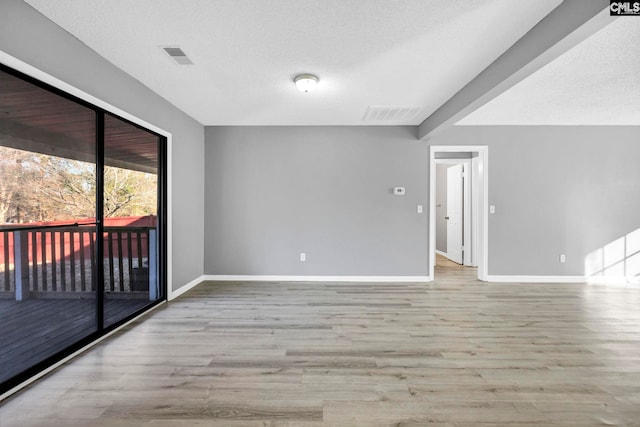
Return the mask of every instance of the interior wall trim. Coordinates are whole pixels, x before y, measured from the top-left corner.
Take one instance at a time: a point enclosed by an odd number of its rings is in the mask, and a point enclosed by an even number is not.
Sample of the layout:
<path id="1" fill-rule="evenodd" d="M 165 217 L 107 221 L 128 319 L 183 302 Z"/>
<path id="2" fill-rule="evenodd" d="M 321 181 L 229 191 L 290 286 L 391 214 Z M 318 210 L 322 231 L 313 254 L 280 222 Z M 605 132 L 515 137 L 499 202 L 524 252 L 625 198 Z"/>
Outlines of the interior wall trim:
<path id="1" fill-rule="evenodd" d="M 543 275 L 545 276 L 527 275 L 490 275 L 487 277 L 489 282 L 498 282 L 529 283 L 586 283 L 588 279 L 584 276 L 551 276 Z"/>
<path id="2" fill-rule="evenodd" d="M 435 198 L 436 188 L 436 162 L 435 153 L 440 152 L 452 153 L 457 152 L 477 152 L 479 172 L 477 178 L 479 182 L 478 188 L 480 193 L 478 198 L 477 239 L 478 243 L 475 247 L 476 251 L 474 258 L 478 268 L 478 280 L 485 281 L 492 281 L 488 278 L 489 252 L 488 246 L 489 236 L 488 216 L 489 198 L 489 147 L 485 145 L 450 145 L 440 146 L 432 145 L 429 149 L 429 228 L 428 265 L 430 277 L 435 277 L 436 233 L 436 202 Z"/>
<path id="3" fill-rule="evenodd" d="M 171 289 L 168 290 L 167 300 L 170 301 L 180 296 L 191 289 L 195 287 L 207 279 L 204 278 L 208 276 L 202 275 L 198 277 L 180 287 L 175 291 Z"/>
<path id="4" fill-rule="evenodd" d="M 204 275 L 202 281 L 271 281 L 302 282 L 354 282 L 399 283 L 422 283 L 431 281 L 430 276 L 309 276 L 287 275 Z"/>

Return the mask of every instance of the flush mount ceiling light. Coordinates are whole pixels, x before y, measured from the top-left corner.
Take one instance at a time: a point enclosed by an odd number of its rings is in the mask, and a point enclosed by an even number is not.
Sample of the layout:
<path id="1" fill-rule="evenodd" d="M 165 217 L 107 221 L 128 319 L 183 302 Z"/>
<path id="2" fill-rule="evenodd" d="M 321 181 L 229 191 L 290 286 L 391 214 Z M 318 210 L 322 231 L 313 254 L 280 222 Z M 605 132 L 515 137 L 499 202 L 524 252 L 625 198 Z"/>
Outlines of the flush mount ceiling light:
<path id="1" fill-rule="evenodd" d="M 293 80 L 299 90 L 306 93 L 309 92 L 315 88 L 319 81 L 319 79 L 317 76 L 310 74 L 303 74 L 296 76 Z"/>

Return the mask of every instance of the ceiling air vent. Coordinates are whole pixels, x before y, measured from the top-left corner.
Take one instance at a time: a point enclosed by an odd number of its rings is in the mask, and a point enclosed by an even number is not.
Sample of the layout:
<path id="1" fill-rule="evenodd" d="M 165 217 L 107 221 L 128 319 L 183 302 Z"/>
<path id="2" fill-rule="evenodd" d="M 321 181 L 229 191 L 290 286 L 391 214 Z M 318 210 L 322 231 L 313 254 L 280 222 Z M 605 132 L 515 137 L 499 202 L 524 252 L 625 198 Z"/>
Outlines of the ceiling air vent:
<path id="1" fill-rule="evenodd" d="M 412 120 L 421 109 L 417 107 L 387 106 L 369 106 L 366 111 L 362 120 L 366 122 L 406 122 Z"/>
<path id="2" fill-rule="evenodd" d="M 194 63 L 190 59 L 181 48 L 174 46 L 162 46 L 161 49 L 171 58 L 179 65 L 191 65 Z"/>

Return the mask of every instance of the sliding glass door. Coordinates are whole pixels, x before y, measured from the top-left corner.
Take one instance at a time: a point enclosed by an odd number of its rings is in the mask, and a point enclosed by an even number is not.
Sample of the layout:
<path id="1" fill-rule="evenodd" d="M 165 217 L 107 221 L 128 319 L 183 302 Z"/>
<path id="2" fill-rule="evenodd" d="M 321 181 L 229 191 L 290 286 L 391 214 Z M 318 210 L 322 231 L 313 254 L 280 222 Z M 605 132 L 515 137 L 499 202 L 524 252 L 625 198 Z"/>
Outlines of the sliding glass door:
<path id="1" fill-rule="evenodd" d="M 160 138 L 156 135 L 111 115 L 106 114 L 104 124 L 105 133 L 104 143 L 103 234 L 105 243 L 104 294 L 104 325 L 109 326 L 146 306 L 149 302 L 162 298 L 158 280 L 159 232 L 158 214 L 159 186 L 158 173 Z"/>
<path id="2" fill-rule="evenodd" d="M 164 222 L 164 158 L 166 140 L 160 136 L 0 65 L 0 392 L 5 391 L 165 297 L 164 266 L 165 241 Z"/>

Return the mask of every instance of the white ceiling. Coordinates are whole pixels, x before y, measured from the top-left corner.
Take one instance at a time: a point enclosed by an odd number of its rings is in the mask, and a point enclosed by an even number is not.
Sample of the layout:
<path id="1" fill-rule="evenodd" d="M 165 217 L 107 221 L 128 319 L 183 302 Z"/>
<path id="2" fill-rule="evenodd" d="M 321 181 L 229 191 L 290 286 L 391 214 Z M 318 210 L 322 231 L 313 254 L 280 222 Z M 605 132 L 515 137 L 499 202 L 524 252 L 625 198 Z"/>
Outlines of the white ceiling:
<path id="1" fill-rule="evenodd" d="M 640 20 L 635 17 L 621 17 L 536 72 L 529 77 L 459 121 L 457 125 L 640 125 L 640 47 Z"/>
<path id="2" fill-rule="evenodd" d="M 32 6 L 107 59 L 204 125 L 315 125 L 418 124 L 471 80 L 559 4 L 560 0 L 181 0 L 25 0 Z M 415 108 L 419 113 L 401 120 L 380 122 L 362 120 L 370 106 Z M 309 95 L 298 92 L 291 80 L 296 74 L 309 72 L 320 76 L 319 87 Z M 177 66 L 158 47 L 167 45 L 180 46 L 196 65 Z"/>

